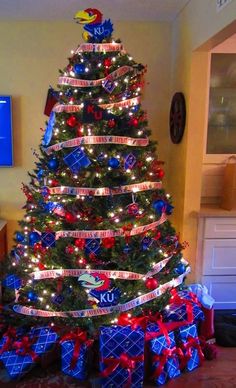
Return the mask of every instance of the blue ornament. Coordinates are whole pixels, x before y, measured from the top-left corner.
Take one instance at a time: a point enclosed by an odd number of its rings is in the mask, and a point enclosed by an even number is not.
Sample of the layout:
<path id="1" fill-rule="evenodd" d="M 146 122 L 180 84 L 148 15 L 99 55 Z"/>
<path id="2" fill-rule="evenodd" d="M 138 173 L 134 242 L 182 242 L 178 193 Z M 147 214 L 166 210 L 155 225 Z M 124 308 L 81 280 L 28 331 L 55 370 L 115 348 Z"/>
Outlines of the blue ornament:
<path id="1" fill-rule="evenodd" d="M 41 239 L 43 248 L 44 247 L 55 247 L 55 233 L 53 232 L 42 232 Z"/>
<path id="2" fill-rule="evenodd" d="M 76 174 L 77 173 L 79 172 L 81 168 L 85 168 L 89 166 L 91 163 L 90 159 L 87 156 L 84 152 L 80 147 L 78 147 L 75 149 L 69 154 L 65 157 L 64 156 L 64 161 L 69 167 L 72 172 Z"/>
<path id="3" fill-rule="evenodd" d="M 85 252 L 89 255 L 91 253 L 98 255 L 100 252 L 100 239 L 86 239 Z"/>
<path id="4" fill-rule="evenodd" d="M 124 253 L 127 254 L 131 251 L 131 247 L 127 244 L 126 244 L 123 250 Z"/>
<path id="5" fill-rule="evenodd" d="M 16 238 L 17 242 L 23 242 L 25 238 L 25 237 L 22 233 L 18 232 L 16 234 Z"/>
<path id="6" fill-rule="evenodd" d="M 55 113 L 53 110 L 50 114 L 49 120 L 46 128 L 42 142 L 42 145 L 45 146 L 49 145 L 50 142 L 52 137 L 54 125 L 55 123 Z"/>
<path id="7" fill-rule="evenodd" d="M 21 287 L 22 283 L 21 279 L 16 275 L 10 274 L 3 280 L 2 285 L 11 289 L 19 289 Z"/>
<path id="8" fill-rule="evenodd" d="M 154 201 L 152 205 L 152 206 L 156 212 L 160 215 L 161 215 L 166 206 L 166 203 L 162 200 L 159 199 L 159 200 Z"/>
<path id="9" fill-rule="evenodd" d="M 128 169 L 132 169 L 136 163 L 136 159 L 137 160 L 135 156 L 136 155 L 134 155 L 131 153 L 129 154 L 125 157 L 124 166 L 126 170 Z"/>
<path id="10" fill-rule="evenodd" d="M 171 204 L 167 203 L 166 206 L 166 210 L 165 211 L 167 215 L 171 215 L 174 208 Z"/>
<path id="11" fill-rule="evenodd" d="M 56 171 L 59 165 L 59 161 L 54 157 L 52 158 L 47 162 L 47 166 L 50 170 L 55 171 Z"/>
<path id="12" fill-rule="evenodd" d="M 174 270 L 175 273 L 180 275 L 184 273 L 186 271 L 186 267 L 185 264 L 181 263 L 180 262 Z"/>
<path id="13" fill-rule="evenodd" d="M 130 109 L 134 112 L 137 112 L 139 110 L 140 106 L 139 104 L 134 106 Z"/>
<path id="14" fill-rule="evenodd" d="M 74 94 L 73 93 L 72 89 L 67 89 L 64 94 L 66 95 L 64 96 L 70 97 Z"/>
<path id="15" fill-rule="evenodd" d="M 104 153 L 100 153 L 97 158 L 98 163 L 99 162 L 102 162 L 104 159 L 105 158 Z"/>
<path id="16" fill-rule="evenodd" d="M 38 295 L 33 291 L 29 291 L 27 294 L 28 299 L 31 301 L 37 301 L 38 299 Z"/>
<path id="17" fill-rule="evenodd" d="M 52 202 L 46 202 L 48 203 L 43 203 L 43 205 L 44 211 L 48 213 L 53 212 L 57 205 L 56 203 Z"/>
<path id="18" fill-rule="evenodd" d="M 78 63 L 80 64 L 75 64 L 74 67 L 74 72 L 77 74 L 83 74 L 85 71 L 85 64 L 83 63 Z"/>
<path id="19" fill-rule="evenodd" d="M 37 174 L 37 177 L 39 181 L 43 178 L 44 172 L 44 170 L 42 169 L 40 169 Z"/>
<path id="20" fill-rule="evenodd" d="M 153 239 L 149 237 L 144 237 L 141 242 L 142 250 L 144 251 L 148 249 L 151 245 L 153 241 Z"/>
<path id="21" fill-rule="evenodd" d="M 31 232 L 29 235 L 29 245 L 32 246 L 36 243 L 41 240 L 41 237 L 39 233 L 37 232 Z"/>
<path id="22" fill-rule="evenodd" d="M 50 191 L 48 187 L 47 186 L 43 186 L 41 189 L 41 194 L 45 199 L 50 195 Z M 41 202 L 40 200 L 40 205 L 44 207 L 44 202 Z"/>
<path id="23" fill-rule="evenodd" d="M 64 300 L 64 296 L 59 294 L 57 295 L 52 298 L 52 302 L 57 305 L 61 305 Z"/>
<path id="24" fill-rule="evenodd" d="M 114 157 L 113 157 L 109 159 L 108 162 L 108 166 L 115 169 L 119 167 L 120 163 L 118 159 Z"/>

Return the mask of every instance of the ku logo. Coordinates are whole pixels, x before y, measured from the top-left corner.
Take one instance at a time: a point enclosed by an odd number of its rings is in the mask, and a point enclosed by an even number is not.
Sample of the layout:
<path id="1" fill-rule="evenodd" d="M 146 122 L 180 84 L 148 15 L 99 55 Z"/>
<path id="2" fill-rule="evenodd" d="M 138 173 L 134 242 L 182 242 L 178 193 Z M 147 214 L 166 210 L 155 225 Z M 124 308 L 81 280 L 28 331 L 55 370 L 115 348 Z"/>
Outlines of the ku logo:
<path id="1" fill-rule="evenodd" d="M 104 27 L 100 26 L 102 27 L 98 27 L 94 28 L 94 33 L 95 37 L 97 35 L 101 36 L 100 35 L 104 34 Z"/>

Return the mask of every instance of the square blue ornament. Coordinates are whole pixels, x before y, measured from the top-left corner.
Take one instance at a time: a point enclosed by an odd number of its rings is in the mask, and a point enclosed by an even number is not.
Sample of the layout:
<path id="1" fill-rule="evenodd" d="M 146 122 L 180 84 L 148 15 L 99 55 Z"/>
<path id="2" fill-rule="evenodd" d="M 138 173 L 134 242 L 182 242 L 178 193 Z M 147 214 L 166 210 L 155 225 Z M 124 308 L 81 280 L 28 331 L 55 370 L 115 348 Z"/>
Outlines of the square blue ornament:
<path id="1" fill-rule="evenodd" d="M 53 232 L 42 232 L 41 237 L 42 246 L 45 247 L 55 247 L 55 233 Z"/>
<path id="2" fill-rule="evenodd" d="M 69 154 L 65 157 L 64 156 L 64 161 L 68 166 L 72 172 L 72 173 L 76 173 L 80 171 L 81 168 L 85 168 L 89 166 L 92 163 L 84 152 L 80 147 L 79 147 L 75 149 Z"/>

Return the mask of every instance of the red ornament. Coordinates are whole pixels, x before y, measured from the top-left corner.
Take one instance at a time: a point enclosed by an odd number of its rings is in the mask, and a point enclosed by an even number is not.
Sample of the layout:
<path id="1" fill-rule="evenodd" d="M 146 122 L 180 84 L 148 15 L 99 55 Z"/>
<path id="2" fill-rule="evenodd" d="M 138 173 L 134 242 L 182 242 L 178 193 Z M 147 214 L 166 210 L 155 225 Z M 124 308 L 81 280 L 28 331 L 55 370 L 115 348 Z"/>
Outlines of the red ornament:
<path id="1" fill-rule="evenodd" d="M 97 257 L 95 253 L 91 252 L 89 255 L 90 260 L 92 261 L 96 261 L 97 259 Z"/>
<path id="2" fill-rule="evenodd" d="M 59 184 L 58 180 L 54 179 L 52 179 L 51 182 L 51 186 L 55 187 L 59 185 Z"/>
<path id="3" fill-rule="evenodd" d="M 137 118 L 133 118 L 127 123 L 131 126 L 137 127 L 139 123 L 139 120 Z"/>
<path id="4" fill-rule="evenodd" d="M 156 289 L 158 285 L 158 281 L 154 278 L 148 278 L 145 282 L 145 286 L 150 290 L 152 290 Z"/>
<path id="5" fill-rule="evenodd" d="M 163 170 L 160 168 L 159 168 L 156 173 L 158 178 L 161 179 L 163 178 L 165 174 L 164 170 Z"/>
<path id="6" fill-rule="evenodd" d="M 66 212 L 65 216 L 65 220 L 69 223 L 73 223 L 77 221 L 77 217 L 73 214 L 69 212 Z"/>
<path id="7" fill-rule="evenodd" d="M 66 249 L 66 253 L 71 254 L 75 253 L 74 252 L 74 247 L 70 245 L 71 246 L 67 246 Z"/>
<path id="8" fill-rule="evenodd" d="M 40 270 L 44 270 L 47 268 L 43 265 L 45 264 L 42 264 L 40 261 L 38 264 L 39 271 Z"/>
<path id="9" fill-rule="evenodd" d="M 109 121 L 108 119 L 108 127 L 110 128 L 114 128 L 116 124 L 116 123 L 114 119 L 110 119 Z"/>
<path id="10" fill-rule="evenodd" d="M 161 237 L 161 232 L 159 231 L 157 231 L 153 238 L 155 240 L 159 240 Z"/>
<path id="11" fill-rule="evenodd" d="M 75 246 L 80 249 L 83 249 L 85 247 L 85 243 L 86 243 L 85 239 L 79 238 L 75 240 Z"/>
<path id="12" fill-rule="evenodd" d="M 82 124 L 79 124 L 76 131 L 77 135 L 77 137 L 79 137 L 83 136 L 83 130 L 82 132 L 83 129 L 81 125 Z"/>
<path id="13" fill-rule="evenodd" d="M 86 265 L 87 262 L 85 258 L 81 257 L 79 259 L 78 257 L 77 264 L 77 265 L 81 266 Z"/>
<path id="14" fill-rule="evenodd" d="M 102 245 L 106 248 L 112 248 L 115 244 L 115 238 L 113 237 L 110 237 L 102 239 Z"/>
<path id="15" fill-rule="evenodd" d="M 66 122 L 68 126 L 73 127 L 75 127 L 78 123 L 77 119 L 76 117 L 72 115 L 72 116 L 69 117 Z"/>
<path id="16" fill-rule="evenodd" d="M 139 207 L 137 203 L 131 203 L 131 204 L 127 206 L 128 212 L 128 214 L 133 215 L 137 215 L 139 210 Z"/>
<path id="17" fill-rule="evenodd" d="M 104 61 L 104 65 L 107 69 L 108 68 L 112 65 L 112 61 L 111 58 L 106 58 Z"/>

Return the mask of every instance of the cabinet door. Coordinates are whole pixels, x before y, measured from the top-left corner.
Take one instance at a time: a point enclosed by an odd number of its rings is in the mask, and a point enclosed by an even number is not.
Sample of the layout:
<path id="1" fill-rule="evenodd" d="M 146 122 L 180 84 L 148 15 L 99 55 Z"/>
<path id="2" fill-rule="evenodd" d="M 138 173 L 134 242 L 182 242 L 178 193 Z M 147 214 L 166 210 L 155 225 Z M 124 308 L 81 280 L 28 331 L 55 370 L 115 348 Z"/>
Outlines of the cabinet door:
<path id="1" fill-rule="evenodd" d="M 203 246 L 203 275 L 236 275 L 236 239 L 205 239 Z"/>
<path id="2" fill-rule="evenodd" d="M 215 218 L 211 217 L 213 218 L 207 218 L 205 222 L 205 225 L 204 238 L 236 238 L 236 218 L 234 217 L 229 217 Z"/>
<path id="3" fill-rule="evenodd" d="M 208 288 L 209 293 L 215 300 L 214 309 L 236 309 L 236 276 L 202 276 L 202 284 Z"/>

